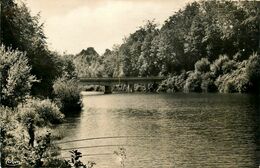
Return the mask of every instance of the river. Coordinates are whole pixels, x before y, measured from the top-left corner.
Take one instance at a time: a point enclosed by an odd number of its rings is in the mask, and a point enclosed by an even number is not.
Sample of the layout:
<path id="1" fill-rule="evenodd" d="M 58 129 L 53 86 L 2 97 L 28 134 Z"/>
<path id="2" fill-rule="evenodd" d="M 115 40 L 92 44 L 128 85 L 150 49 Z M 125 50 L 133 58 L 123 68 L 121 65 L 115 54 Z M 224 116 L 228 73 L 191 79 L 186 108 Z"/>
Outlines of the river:
<path id="1" fill-rule="evenodd" d="M 113 151 L 118 151 L 121 146 L 126 149 L 126 159 L 124 163 L 126 168 L 217 168 L 251 168 L 258 167 L 259 163 L 259 158 L 258 154 L 259 146 L 259 121 L 260 101 L 258 97 L 252 95 L 242 94 L 185 94 L 181 93 L 173 94 L 146 94 L 142 93 L 124 94 L 115 94 L 105 95 L 98 93 L 90 93 L 84 92 L 83 97 L 84 110 L 80 114 L 68 117 L 62 126 L 66 132 L 66 137 L 61 141 L 100 137 L 113 137 L 115 138 L 98 139 L 72 142 L 61 144 L 61 148 L 66 149 L 81 147 L 87 147 L 79 149 L 85 155 L 81 160 L 84 162 L 91 160 L 96 162 L 95 168 L 120 168 L 120 157 L 114 154 Z M 70 155 L 67 150 L 62 150 L 62 154 L 65 158 Z"/>

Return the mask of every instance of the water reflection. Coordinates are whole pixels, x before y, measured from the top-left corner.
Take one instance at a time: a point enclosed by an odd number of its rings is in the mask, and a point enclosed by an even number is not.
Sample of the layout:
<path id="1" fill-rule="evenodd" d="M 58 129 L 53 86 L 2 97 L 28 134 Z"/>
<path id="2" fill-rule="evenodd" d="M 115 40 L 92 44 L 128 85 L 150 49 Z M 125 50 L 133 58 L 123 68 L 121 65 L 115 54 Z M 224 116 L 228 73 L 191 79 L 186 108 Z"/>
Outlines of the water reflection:
<path id="1" fill-rule="evenodd" d="M 93 95 L 84 97 L 84 110 L 80 115 L 69 117 L 63 126 L 68 130 L 65 140 L 78 139 L 89 137 L 116 136 L 126 135 L 138 137 L 111 139 L 101 139 L 93 141 L 86 141 L 63 144 L 64 148 L 81 146 L 102 145 L 123 145 L 127 144 L 126 148 L 127 152 L 127 158 L 126 167 L 136 168 L 143 167 L 163 168 L 172 167 L 180 168 L 191 167 L 206 167 L 213 168 L 238 167 L 245 168 L 258 167 L 259 161 L 256 151 L 259 150 L 259 98 L 249 95 L 228 94 L 224 95 L 218 94 L 113 94 L 111 95 Z M 96 168 L 120 167 L 116 156 L 112 155 L 105 155 L 99 156 L 84 157 L 83 160 L 93 160 L 97 162 Z M 113 146 L 104 148 L 82 149 L 83 154 L 100 153 L 111 153 L 118 148 Z"/>

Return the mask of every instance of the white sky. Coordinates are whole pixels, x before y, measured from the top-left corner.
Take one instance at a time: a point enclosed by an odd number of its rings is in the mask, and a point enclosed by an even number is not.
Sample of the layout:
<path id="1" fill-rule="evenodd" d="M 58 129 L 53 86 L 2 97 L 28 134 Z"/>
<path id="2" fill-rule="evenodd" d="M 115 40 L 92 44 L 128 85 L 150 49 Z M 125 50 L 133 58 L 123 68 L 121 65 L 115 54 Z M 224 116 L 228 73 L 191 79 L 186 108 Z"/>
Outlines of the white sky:
<path id="1" fill-rule="evenodd" d="M 33 15 L 41 11 L 42 20 L 45 24 L 45 28 L 44 30 L 47 37 L 47 41 L 51 49 L 61 53 L 64 52 L 75 54 L 88 47 L 94 47 L 101 55 L 105 50 L 107 48 L 111 48 L 115 44 L 121 44 L 124 37 L 134 32 L 140 26 L 144 25 L 145 21 L 155 19 L 156 23 L 163 24 L 166 19 L 180 9 L 184 7 L 186 3 L 193 0 L 25 0 Z"/>

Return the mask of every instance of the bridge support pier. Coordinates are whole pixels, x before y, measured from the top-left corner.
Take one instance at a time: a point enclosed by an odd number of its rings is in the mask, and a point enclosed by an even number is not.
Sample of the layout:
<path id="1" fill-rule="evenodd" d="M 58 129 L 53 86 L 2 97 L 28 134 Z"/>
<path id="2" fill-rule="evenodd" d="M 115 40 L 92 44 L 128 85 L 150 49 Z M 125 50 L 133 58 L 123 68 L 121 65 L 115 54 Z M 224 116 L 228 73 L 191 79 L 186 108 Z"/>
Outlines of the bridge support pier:
<path id="1" fill-rule="evenodd" d="M 165 80 L 165 77 L 131 77 L 113 78 L 106 78 L 108 77 L 100 78 L 87 78 L 81 77 L 80 79 L 79 77 L 80 84 L 85 85 L 94 85 L 105 86 L 105 94 L 111 94 L 112 92 L 112 85 L 125 84 L 123 85 L 128 87 L 126 89 L 125 86 L 123 90 L 127 89 L 128 92 L 134 92 L 134 85 L 137 84 L 146 84 L 146 90 L 150 90 L 151 86 L 152 83 L 154 83 L 153 85 L 157 83 L 162 81 Z M 156 90 L 157 89 L 158 85 L 158 83 L 157 86 L 157 87 L 152 87 L 156 89 L 153 90 Z M 148 87 L 149 85 L 150 87 Z M 148 88 L 150 89 L 147 89 Z"/>
<path id="2" fill-rule="evenodd" d="M 112 86 L 106 85 L 105 87 L 105 91 L 104 94 L 111 94 L 112 92 Z"/>
<path id="3" fill-rule="evenodd" d="M 148 92 L 149 92 L 149 84 L 147 82 L 145 85 L 145 91 Z"/>
<path id="4" fill-rule="evenodd" d="M 133 91 L 134 93 L 134 84 L 128 84 L 128 90 L 127 88 L 128 92 L 132 93 Z"/>

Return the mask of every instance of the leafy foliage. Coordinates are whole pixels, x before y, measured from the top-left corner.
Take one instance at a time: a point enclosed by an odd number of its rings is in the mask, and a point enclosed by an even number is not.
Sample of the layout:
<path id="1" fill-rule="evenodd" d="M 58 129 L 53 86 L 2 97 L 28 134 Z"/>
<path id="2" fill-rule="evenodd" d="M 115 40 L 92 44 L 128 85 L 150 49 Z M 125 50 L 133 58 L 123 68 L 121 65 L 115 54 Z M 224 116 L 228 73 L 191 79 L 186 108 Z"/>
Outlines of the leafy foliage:
<path id="1" fill-rule="evenodd" d="M 78 81 L 75 79 L 69 79 L 65 77 L 61 77 L 56 80 L 53 85 L 54 93 L 56 99 L 59 104 L 60 104 L 61 110 L 63 113 L 80 111 L 81 109 L 81 100 L 80 93 L 81 89 L 80 89 Z"/>
<path id="2" fill-rule="evenodd" d="M 260 87 L 259 89 L 260 81 L 260 63 L 259 52 L 258 54 L 254 53 L 249 57 L 248 62 L 246 66 L 246 73 L 248 76 L 248 77 L 252 84 L 252 89 L 255 90 L 259 91 Z"/>
<path id="3" fill-rule="evenodd" d="M 18 114 L 18 120 L 25 124 L 25 125 L 28 124 L 28 120 L 31 119 L 33 119 L 35 124 L 40 127 L 47 126 L 51 124 L 56 124 L 62 122 L 64 116 L 60 111 L 57 105 L 49 100 L 49 99 L 42 100 L 38 99 L 29 99 L 24 103 L 19 105 L 18 108 L 19 109 Z"/>
<path id="4" fill-rule="evenodd" d="M 218 91 L 218 89 L 216 85 L 215 84 L 214 76 L 212 72 L 205 72 L 207 73 L 203 73 L 202 76 L 201 88 L 202 92 L 214 92 Z"/>
<path id="5" fill-rule="evenodd" d="M 43 30 L 43 25 L 39 21 L 40 15 L 32 16 L 27 6 L 22 2 L 18 3 L 14 0 L 2 0 L 2 13 L 1 17 L 2 31 L 2 42 L 5 46 L 10 47 L 26 53 L 26 58 L 27 56 L 29 66 L 32 68 L 30 72 L 40 80 L 40 82 L 36 83 L 32 86 L 32 93 L 35 95 L 41 95 L 47 97 L 51 95 L 52 89 L 52 83 L 54 79 L 58 76 L 60 71 L 56 65 L 56 54 L 48 50 L 45 36 Z"/>
<path id="6" fill-rule="evenodd" d="M 190 73 L 186 81 L 185 80 L 184 91 L 187 92 L 200 92 L 202 91 L 201 87 L 202 79 L 201 74 L 196 72 L 191 72 L 193 73 Z"/>
<path id="7" fill-rule="evenodd" d="M 209 71 L 210 69 L 210 63 L 207 58 L 203 58 L 195 63 L 195 71 L 198 72 L 204 73 Z"/>
<path id="8" fill-rule="evenodd" d="M 57 156 L 57 151 L 53 149 L 55 148 L 50 142 L 50 138 L 51 134 L 47 132 L 42 135 L 37 134 L 37 142 L 35 148 L 28 146 L 28 135 L 24 124 L 19 122 L 16 118 L 17 116 L 17 109 L 14 110 L 7 108 L 0 107 L 1 112 L 0 116 L 1 136 L 0 141 L 1 139 L 1 162 L 3 167 L 8 167 L 12 166 L 6 161 L 16 161 L 15 167 L 26 167 L 30 168 L 37 167 L 41 167 L 44 165 L 46 158 L 48 158 Z"/>
<path id="9" fill-rule="evenodd" d="M 185 82 L 188 76 L 188 73 L 184 72 L 180 75 L 175 75 L 170 77 L 161 83 L 158 89 L 158 91 L 163 92 L 179 92 L 184 91 L 184 88 Z"/>
<path id="10" fill-rule="evenodd" d="M 160 29 L 154 21 L 148 21 L 145 25 L 140 27 L 133 33 L 128 36 L 120 46 L 112 50 L 108 50 L 102 57 L 106 59 L 102 64 L 104 72 L 102 76 L 113 76 L 115 64 L 111 62 L 119 61 L 118 65 L 122 66 L 122 68 L 116 69 L 126 76 L 156 76 L 179 75 L 184 71 L 189 71 L 193 70 L 205 73 L 210 71 L 208 65 L 213 63 L 212 70 L 216 78 L 221 75 L 228 73 L 236 69 L 236 65 L 234 61 L 242 61 L 248 59 L 252 52 L 258 50 L 259 38 L 259 32 L 258 28 L 259 22 L 257 18 L 257 2 L 219 1 L 203 1 L 201 2 L 193 2 L 189 4 L 184 8 L 175 13 L 167 19 Z M 194 66 L 197 61 L 197 65 Z"/>
<path id="11" fill-rule="evenodd" d="M 216 77 L 217 77 L 224 74 L 228 73 L 235 69 L 236 69 L 236 62 L 234 60 L 230 60 L 225 54 L 224 56 L 220 55 L 218 59 L 214 61 L 212 65 L 211 66 L 211 70 Z"/>
<path id="12" fill-rule="evenodd" d="M 102 59 L 102 64 L 104 67 L 104 69 L 103 76 L 108 77 L 123 77 L 125 75 L 123 71 L 123 67 L 122 58 L 119 52 L 119 46 L 116 46 L 115 44 L 112 51 L 108 49 L 106 51 L 103 55 L 101 59 Z"/>
<path id="13" fill-rule="evenodd" d="M 71 167 L 78 168 L 94 168 L 92 167 L 96 164 L 94 163 L 96 162 L 90 161 L 86 164 L 84 164 L 84 163 L 80 161 L 81 156 L 82 158 L 82 153 L 77 150 L 72 150 L 68 152 L 72 153 L 71 154 L 71 162 L 70 160 Z"/>
<path id="14" fill-rule="evenodd" d="M 18 105 L 18 103 L 23 101 L 25 97 L 30 95 L 30 92 L 32 85 L 36 80 L 35 76 L 34 76 L 30 74 L 31 68 L 28 64 L 28 60 L 26 57 L 25 53 L 21 52 L 17 50 L 11 50 L 10 48 L 6 48 L 2 45 L 0 48 L 0 72 L 2 76 L 0 81 L 1 85 L 2 104 L 6 106 L 14 107 Z"/>
<path id="15" fill-rule="evenodd" d="M 182 9 L 170 16 L 160 28 L 154 21 L 147 21 L 145 25 L 141 26 L 134 32 L 124 39 L 123 43 L 112 48 L 111 50 L 107 49 L 103 55 L 99 56 L 92 47 L 82 51 L 74 57 L 74 62 L 79 76 L 92 77 L 137 77 L 168 76 L 169 78 L 160 85 L 159 90 L 172 92 L 179 91 L 184 91 L 213 92 L 217 91 L 224 92 L 246 92 L 254 90 L 259 87 L 258 70 L 258 58 L 250 56 L 259 49 L 259 21 L 258 16 L 259 10 L 257 7 L 258 2 L 252 1 L 204 1 L 198 2 L 196 1 L 188 4 Z M 249 60 L 246 70 L 239 69 L 245 60 Z M 184 75 L 183 72 L 189 72 Z"/>
<path id="16" fill-rule="evenodd" d="M 77 73 L 79 77 L 97 77 L 102 76 L 103 68 L 100 61 L 101 61 L 99 54 L 97 53 L 93 47 L 90 47 L 85 50 L 83 50 L 78 54 L 74 56 L 72 56 L 75 67 L 76 73 Z"/>
<path id="17" fill-rule="evenodd" d="M 96 164 L 90 160 L 87 164 L 82 163 L 79 159 L 82 154 L 77 151 L 72 153 L 76 155 L 70 156 L 74 159 L 74 163 L 66 160 L 60 156 L 59 149 L 52 141 L 53 137 L 52 135 L 52 131 L 45 131 L 44 128 L 38 127 L 36 132 L 35 130 L 36 138 L 35 147 L 28 146 L 28 134 L 26 130 L 26 126 L 23 122 L 19 122 L 17 119 L 19 116 L 16 111 L 20 108 L 13 110 L 6 107 L 0 107 L 0 128 L 1 137 L 0 135 L 1 151 L 1 166 L 6 167 L 24 167 L 28 168 L 43 167 L 50 167 L 73 168 L 78 168 L 82 166 L 86 168 L 91 168 Z M 15 161 L 15 164 L 11 165 L 6 161 Z"/>

